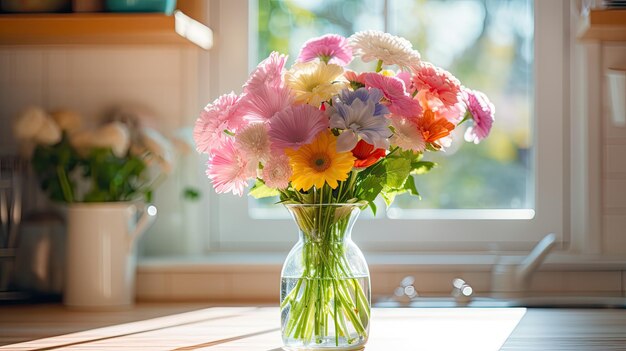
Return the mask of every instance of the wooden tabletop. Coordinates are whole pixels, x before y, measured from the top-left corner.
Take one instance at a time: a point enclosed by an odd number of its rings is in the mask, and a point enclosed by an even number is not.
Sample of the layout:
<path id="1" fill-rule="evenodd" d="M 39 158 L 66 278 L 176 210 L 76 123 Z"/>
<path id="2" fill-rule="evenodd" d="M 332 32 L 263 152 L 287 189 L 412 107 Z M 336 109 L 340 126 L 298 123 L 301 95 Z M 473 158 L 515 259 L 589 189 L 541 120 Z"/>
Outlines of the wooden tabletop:
<path id="1" fill-rule="evenodd" d="M 81 311 L 69 310 L 57 305 L 0 306 L 0 345 L 0 350 L 218 350 L 273 351 L 281 350 L 278 308 L 274 307 L 209 307 L 198 305 L 176 305 L 140 304 L 131 310 L 121 311 Z M 503 308 L 412 308 L 400 309 L 373 309 L 370 336 L 365 351 L 413 350 L 626 350 L 626 310 L 592 309 L 587 310 Z"/>

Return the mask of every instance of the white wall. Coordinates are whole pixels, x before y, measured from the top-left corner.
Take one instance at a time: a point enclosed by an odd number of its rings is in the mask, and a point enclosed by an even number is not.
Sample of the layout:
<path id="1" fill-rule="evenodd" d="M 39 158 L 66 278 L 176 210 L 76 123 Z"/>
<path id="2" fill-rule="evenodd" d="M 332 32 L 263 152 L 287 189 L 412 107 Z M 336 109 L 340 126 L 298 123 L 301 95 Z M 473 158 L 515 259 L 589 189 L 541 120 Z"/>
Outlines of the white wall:
<path id="1" fill-rule="evenodd" d="M 602 61 L 602 94 L 605 98 L 603 102 L 601 119 L 602 127 L 602 149 L 603 155 L 602 178 L 603 190 L 602 203 L 603 223 L 602 227 L 603 239 L 603 251 L 607 253 L 622 254 L 626 253 L 626 126 L 617 127 L 612 121 L 608 96 L 606 77 L 603 73 L 609 68 L 615 68 L 626 69 L 626 42 L 622 43 L 603 43 L 601 51 Z"/>
<path id="2" fill-rule="evenodd" d="M 77 111 L 87 120 L 94 121 L 111 106 L 122 103 L 136 104 L 150 108 L 154 113 L 154 126 L 166 133 L 170 133 L 178 128 L 192 125 L 202 105 L 198 103 L 198 49 L 192 46 L 145 46 L 1 47 L 0 52 L 0 142 L 0 154 L 13 154 L 18 150 L 11 131 L 12 120 L 19 111 L 30 105 L 42 106 L 47 109 L 65 107 Z M 156 202 L 159 209 L 159 218 L 142 243 L 142 250 L 146 255 L 175 254 L 198 251 L 203 246 L 194 241 L 198 236 L 181 234 L 198 232 L 190 217 L 195 211 L 183 215 L 183 206 L 195 206 L 181 200 L 180 191 L 184 185 L 197 185 L 197 175 L 181 172 L 179 168 L 156 193 Z M 201 164 L 196 155 L 180 161 L 186 163 Z"/>

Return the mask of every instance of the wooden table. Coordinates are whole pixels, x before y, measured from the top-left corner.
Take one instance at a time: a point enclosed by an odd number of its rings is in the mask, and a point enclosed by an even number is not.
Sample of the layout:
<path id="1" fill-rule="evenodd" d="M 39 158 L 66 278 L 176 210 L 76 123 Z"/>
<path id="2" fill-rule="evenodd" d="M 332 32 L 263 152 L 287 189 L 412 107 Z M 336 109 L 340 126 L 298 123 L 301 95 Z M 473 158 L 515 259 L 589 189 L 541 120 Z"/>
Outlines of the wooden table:
<path id="1" fill-rule="evenodd" d="M 100 312 L 68 310 L 58 305 L 0 306 L 0 345 L 0 350 L 208 350 L 281 351 L 278 308 L 274 307 L 212 307 L 184 304 L 139 304 L 133 310 Z M 443 308 L 439 309 L 373 309 L 370 338 L 365 351 L 423 350 L 626 350 L 626 310 L 589 310 L 502 308 Z"/>

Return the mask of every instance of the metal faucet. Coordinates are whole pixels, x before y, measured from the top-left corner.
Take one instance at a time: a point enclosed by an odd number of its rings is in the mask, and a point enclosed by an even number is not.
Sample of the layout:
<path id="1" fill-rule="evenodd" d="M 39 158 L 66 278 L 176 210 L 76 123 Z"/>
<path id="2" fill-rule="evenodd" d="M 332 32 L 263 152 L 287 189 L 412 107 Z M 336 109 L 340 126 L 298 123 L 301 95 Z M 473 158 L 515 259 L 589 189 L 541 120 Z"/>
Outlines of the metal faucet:
<path id="1" fill-rule="evenodd" d="M 556 235 L 552 233 L 545 236 L 532 250 L 524 259 L 520 264 L 516 264 L 500 262 L 493 267 L 492 274 L 492 292 L 501 295 L 517 295 L 527 292 L 529 287 L 531 276 L 537 269 L 545 259 L 555 245 L 556 241 Z"/>

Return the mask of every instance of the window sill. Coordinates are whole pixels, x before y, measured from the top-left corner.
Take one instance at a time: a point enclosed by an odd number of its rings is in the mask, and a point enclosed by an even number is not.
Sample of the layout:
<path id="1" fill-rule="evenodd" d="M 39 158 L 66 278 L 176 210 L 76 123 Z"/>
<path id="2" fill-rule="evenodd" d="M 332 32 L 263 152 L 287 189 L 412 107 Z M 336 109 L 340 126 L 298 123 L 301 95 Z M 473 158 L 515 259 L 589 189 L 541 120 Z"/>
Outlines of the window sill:
<path id="1" fill-rule="evenodd" d="M 280 283 L 280 272 L 285 255 L 273 253 L 250 254 L 242 253 L 218 253 L 204 257 L 166 258 L 147 258 L 139 262 L 137 273 L 137 295 L 139 300 L 178 301 L 222 301 L 277 302 Z M 449 254 L 371 254 L 367 256 L 372 278 L 372 293 L 373 297 L 390 295 L 405 276 L 415 276 L 415 286 L 420 295 L 450 296 L 452 279 L 462 278 L 472 286 L 477 294 L 491 294 L 491 271 L 496 264 L 518 264 L 524 256 L 501 256 L 490 254 L 459 255 Z M 532 277 L 528 293 L 561 293 L 587 295 L 626 296 L 626 257 L 585 256 L 562 253 L 553 253 Z"/>
<path id="2" fill-rule="evenodd" d="M 142 273 L 181 272 L 246 272 L 281 268 L 287 254 L 281 253 L 222 252 L 201 256 L 164 257 L 160 258 L 141 258 L 138 264 L 138 271 Z M 491 271 L 495 264 L 519 264 L 525 256 L 519 255 L 475 254 L 436 253 L 375 253 L 365 255 L 371 269 L 415 269 L 421 271 L 458 270 Z M 561 271 L 580 270 L 584 271 L 609 270 L 626 270 L 626 255 L 585 255 L 557 252 L 549 255 L 546 260 L 540 267 L 539 271 Z"/>

